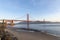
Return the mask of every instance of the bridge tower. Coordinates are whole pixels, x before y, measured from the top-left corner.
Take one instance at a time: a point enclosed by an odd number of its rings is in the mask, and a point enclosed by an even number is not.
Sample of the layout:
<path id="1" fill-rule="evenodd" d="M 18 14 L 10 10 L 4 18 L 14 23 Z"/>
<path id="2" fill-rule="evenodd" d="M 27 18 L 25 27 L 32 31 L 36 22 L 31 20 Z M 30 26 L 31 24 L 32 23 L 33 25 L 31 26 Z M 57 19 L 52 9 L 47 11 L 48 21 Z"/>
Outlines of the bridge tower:
<path id="1" fill-rule="evenodd" d="M 15 21 L 11 20 L 11 26 L 14 26 L 14 22 Z"/>
<path id="2" fill-rule="evenodd" d="M 29 14 L 27 14 L 27 29 L 29 29 Z"/>
<path id="3" fill-rule="evenodd" d="M 7 21 L 5 20 L 3 20 L 3 26 L 6 27 L 7 23 Z"/>
<path id="4" fill-rule="evenodd" d="M 5 26 L 9 25 L 7 24 L 7 20 L 5 20 Z"/>

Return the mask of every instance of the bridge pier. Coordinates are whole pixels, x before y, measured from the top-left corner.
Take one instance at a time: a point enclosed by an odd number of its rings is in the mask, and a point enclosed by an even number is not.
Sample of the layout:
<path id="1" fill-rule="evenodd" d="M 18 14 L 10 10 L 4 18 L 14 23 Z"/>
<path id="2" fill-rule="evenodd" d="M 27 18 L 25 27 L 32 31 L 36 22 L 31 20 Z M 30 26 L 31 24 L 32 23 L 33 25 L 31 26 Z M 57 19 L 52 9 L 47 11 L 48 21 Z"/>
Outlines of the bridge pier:
<path id="1" fill-rule="evenodd" d="M 14 26 L 14 21 L 13 20 L 7 21 L 9 20 L 3 20 L 2 23 L 3 21 L 3 26 L 7 27 L 8 23 L 9 21 L 10 23 L 11 24 L 9 25 Z"/>
<path id="2" fill-rule="evenodd" d="M 6 20 L 5 22 L 5 26 L 7 26 L 8 25 Z"/>
<path id="3" fill-rule="evenodd" d="M 7 27 L 6 26 L 8 25 L 6 20 L 3 20 L 3 26 Z"/>
<path id="4" fill-rule="evenodd" d="M 11 26 L 14 26 L 14 22 L 15 21 L 11 20 Z"/>

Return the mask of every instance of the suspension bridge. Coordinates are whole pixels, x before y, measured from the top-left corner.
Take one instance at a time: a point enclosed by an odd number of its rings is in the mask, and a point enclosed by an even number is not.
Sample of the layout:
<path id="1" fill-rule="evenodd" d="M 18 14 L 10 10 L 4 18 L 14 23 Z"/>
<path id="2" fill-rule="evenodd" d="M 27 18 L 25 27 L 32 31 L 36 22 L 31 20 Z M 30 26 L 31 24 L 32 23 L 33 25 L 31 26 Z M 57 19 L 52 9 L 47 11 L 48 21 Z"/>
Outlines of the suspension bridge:
<path id="1" fill-rule="evenodd" d="M 30 21 L 34 21 L 35 20 L 30 20 L 30 17 L 28 13 L 26 16 L 26 20 L 15 20 L 17 19 L 13 20 L 15 19 L 11 20 L 6 19 L 4 20 L 0 20 L 0 21 L 4 22 L 7 27 L 8 23 L 8 21 L 11 25 L 12 27 L 14 24 L 14 22 L 22 22 L 20 21 L 24 22 L 22 21 L 27 22 L 27 27 L 29 30 L 29 23 Z"/>

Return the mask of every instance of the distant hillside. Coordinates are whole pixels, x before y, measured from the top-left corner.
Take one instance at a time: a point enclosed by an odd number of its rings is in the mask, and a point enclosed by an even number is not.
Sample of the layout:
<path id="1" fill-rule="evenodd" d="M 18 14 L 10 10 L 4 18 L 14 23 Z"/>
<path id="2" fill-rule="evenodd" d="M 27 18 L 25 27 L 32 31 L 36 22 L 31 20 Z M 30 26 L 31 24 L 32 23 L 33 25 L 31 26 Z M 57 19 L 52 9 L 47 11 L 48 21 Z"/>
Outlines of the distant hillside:
<path id="1" fill-rule="evenodd" d="M 48 24 L 53 23 L 51 24 L 56 23 L 60 23 L 60 22 L 53 22 L 45 21 L 47 22 L 41 21 L 31 21 L 28 23 L 33 24 L 46 24 L 50 23 Z M 27 24 L 27 22 L 25 21 L 21 22 L 17 23 L 19 24 Z"/>

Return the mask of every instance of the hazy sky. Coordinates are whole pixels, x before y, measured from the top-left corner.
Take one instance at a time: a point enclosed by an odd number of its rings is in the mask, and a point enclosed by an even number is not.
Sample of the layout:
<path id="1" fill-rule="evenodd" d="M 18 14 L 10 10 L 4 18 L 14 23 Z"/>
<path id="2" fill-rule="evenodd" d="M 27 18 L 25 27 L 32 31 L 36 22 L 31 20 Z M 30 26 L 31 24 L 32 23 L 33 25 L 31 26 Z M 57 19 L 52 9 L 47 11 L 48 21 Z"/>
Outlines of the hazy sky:
<path id="1" fill-rule="evenodd" d="M 34 20 L 37 19 L 35 20 L 40 20 L 45 19 L 51 21 L 60 21 L 60 0 L 0 0 L 0 19 L 26 19 L 26 14 L 29 13 L 30 15 L 30 19 Z"/>

